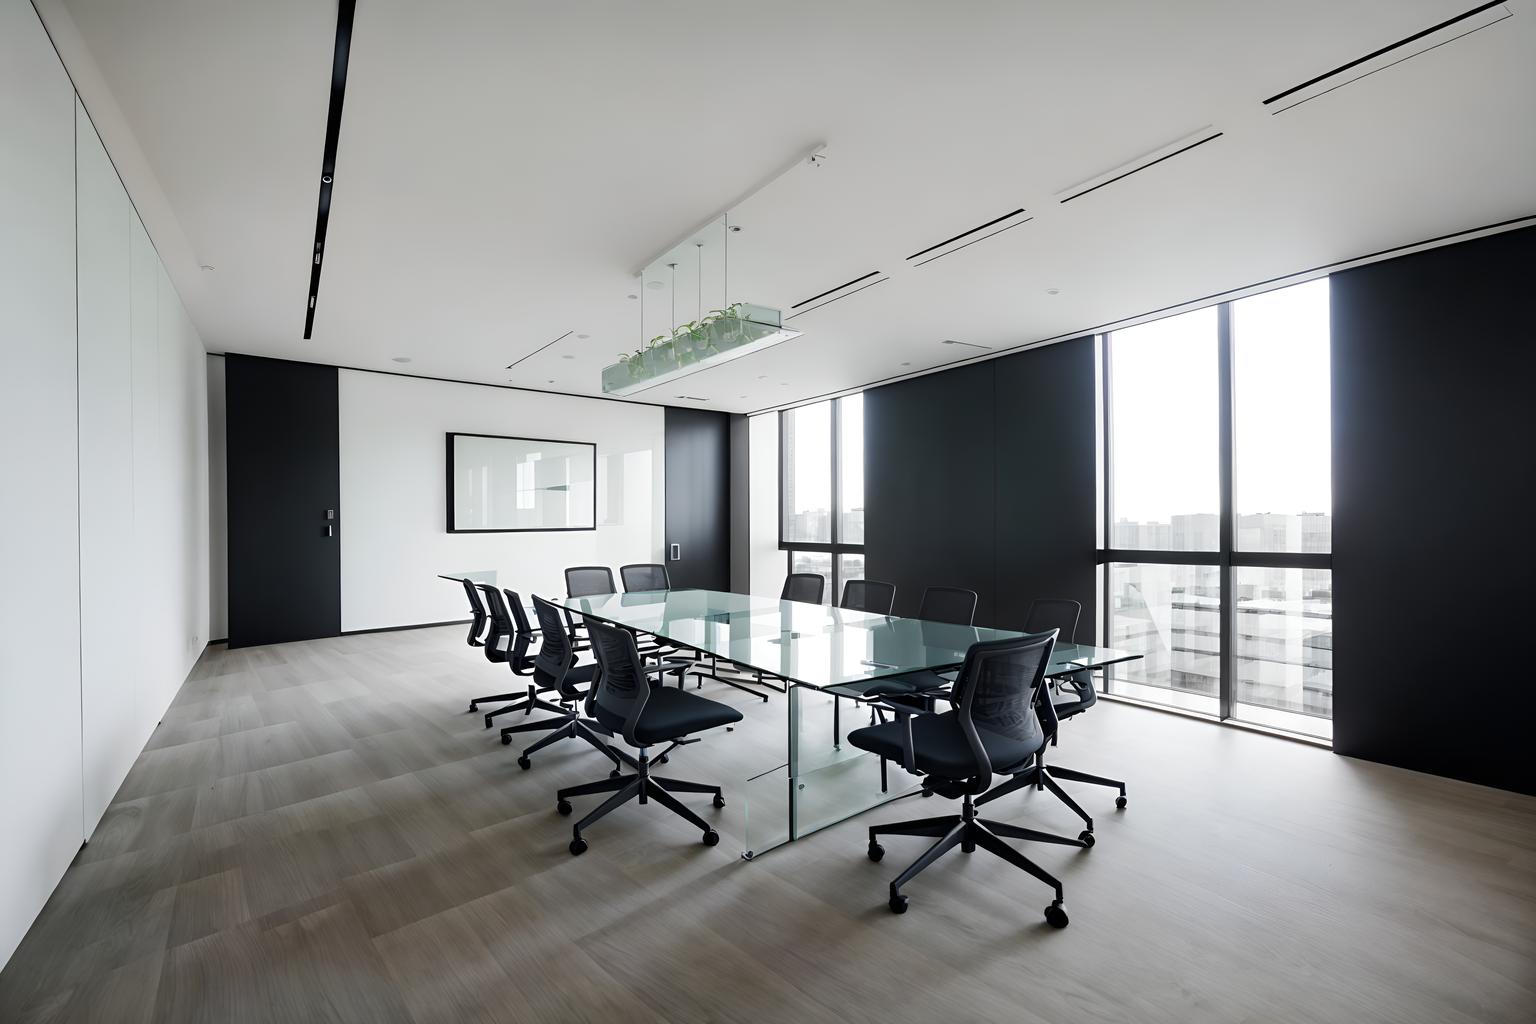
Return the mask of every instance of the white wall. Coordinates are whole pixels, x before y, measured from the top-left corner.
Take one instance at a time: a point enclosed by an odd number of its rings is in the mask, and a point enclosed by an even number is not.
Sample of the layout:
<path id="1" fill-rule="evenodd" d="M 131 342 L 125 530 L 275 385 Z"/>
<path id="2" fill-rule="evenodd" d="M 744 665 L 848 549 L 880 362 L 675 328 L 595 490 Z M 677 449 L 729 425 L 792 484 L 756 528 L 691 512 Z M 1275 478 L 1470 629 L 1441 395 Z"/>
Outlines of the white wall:
<path id="1" fill-rule="evenodd" d="M 787 555 L 778 548 L 779 514 L 778 472 L 779 450 L 778 414 L 768 413 L 749 418 L 749 524 L 750 592 L 757 596 L 776 597 L 781 593 L 787 573 Z"/>
<path id="2" fill-rule="evenodd" d="M 7 960 L 80 846 L 88 838 L 208 637 L 208 442 L 204 349 L 32 7 L 23 0 L 0 0 L 0 326 L 5 371 L 0 381 L 0 665 L 0 815 L 9 836 L 0 846 L 0 961 Z"/>
<path id="3" fill-rule="evenodd" d="M 31 7 L 22 0 L 0 0 L 0 661 L 0 818 L 6 833 L 0 844 L 0 960 L 8 957 L 81 845 L 83 810 L 81 747 L 77 479 L 75 274 L 75 96 Z"/>
<path id="4" fill-rule="evenodd" d="M 341 369 L 340 382 L 342 625 L 344 632 L 467 618 L 462 589 L 435 578 L 442 572 L 496 570 L 500 585 L 523 593 L 564 594 L 563 568 L 584 564 L 609 565 L 662 560 L 664 518 L 664 420 L 661 408 Z M 594 531 L 474 534 L 446 533 L 445 435 L 450 431 L 596 442 L 598 461 L 598 528 Z"/>

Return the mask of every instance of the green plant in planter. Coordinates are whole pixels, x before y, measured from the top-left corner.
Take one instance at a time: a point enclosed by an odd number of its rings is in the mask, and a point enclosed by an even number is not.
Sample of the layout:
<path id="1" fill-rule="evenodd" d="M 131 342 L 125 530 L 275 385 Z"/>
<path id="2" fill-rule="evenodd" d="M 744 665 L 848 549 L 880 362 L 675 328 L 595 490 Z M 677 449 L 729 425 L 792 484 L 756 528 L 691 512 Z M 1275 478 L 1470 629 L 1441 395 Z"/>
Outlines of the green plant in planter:
<path id="1" fill-rule="evenodd" d="M 656 364 L 670 360 L 684 366 L 697 360 L 699 352 L 719 354 L 718 342 L 723 339 L 738 340 L 741 330 L 740 320 L 743 303 L 738 302 L 721 309 L 716 309 L 698 320 L 678 325 L 668 334 L 659 335 L 650 339 L 633 353 L 619 355 L 620 361 L 632 378 L 641 379 L 654 375 Z"/>

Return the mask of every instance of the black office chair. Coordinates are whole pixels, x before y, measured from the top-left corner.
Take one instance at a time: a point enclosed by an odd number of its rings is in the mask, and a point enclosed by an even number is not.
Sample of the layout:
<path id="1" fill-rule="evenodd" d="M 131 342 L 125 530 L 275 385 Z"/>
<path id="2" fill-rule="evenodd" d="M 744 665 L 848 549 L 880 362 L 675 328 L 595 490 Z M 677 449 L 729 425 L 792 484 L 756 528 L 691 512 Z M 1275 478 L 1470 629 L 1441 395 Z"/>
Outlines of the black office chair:
<path id="1" fill-rule="evenodd" d="M 629 631 L 595 621 L 587 623 L 601 671 L 586 704 L 589 715 L 638 751 L 636 757 L 617 750 L 615 754 L 636 771 L 633 775 L 612 774 L 608 779 L 558 790 L 557 809 L 564 816 L 572 813 L 571 797 L 602 793 L 612 795 L 574 825 L 570 851 L 576 856 L 588 849 L 582 831 L 629 800 L 656 801 L 702 830 L 704 845 L 717 846 L 720 833 L 672 795 L 676 793 L 713 793 L 713 806 L 720 809 L 725 804 L 721 787 L 650 775 L 650 767 L 679 745 L 698 741 L 691 734 L 741 721 L 740 711 L 677 687 L 652 686 L 648 677 L 682 669 L 682 663 L 645 664 Z M 668 744 L 661 754 L 649 755 L 651 746 Z"/>
<path id="2" fill-rule="evenodd" d="M 526 643 L 520 652 L 516 648 L 519 637 L 509 618 L 504 614 L 499 617 L 488 615 L 485 601 L 480 594 L 485 593 L 499 599 L 494 586 L 487 584 L 477 584 L 467 580 L 462 581 L 468 594 L 472 596 L 472 608 L 485 622 L 483 639 L 474 639 L 478 632 L 471 626 L 471 645 L 481 647 L 486 660 L 494 664 L 511 664 L 514 674 L 523 675 L 521 656 L 526 653 Z M 469 713 L 477 712 L 479 704 L 514 699 L 519 695 L 512 693 L 503 693 L 474 698 L 469 702 Z"/>
<path id="3" fill-rule="evenodd" d="M 576 597 L 593 596 L 617 593 L 611 570 L 605 566 L 580 566 L 567 568 L 564 572 L 568 597 Z"/>
<path id="4" fill-rule="evenodd" d="M 896 589 L 894 584 L 868 580 L 851 580 L 846 582 L 839 608 L 888 615 L 892 613 Z M 833 738 L 834 749 L 840 748 L 841 729 L 840 714 L 841 696 L 834 694 Z"/>
<path id="5" fill-rule="evenodd" d="M 824 592 L 825 578 L 818 573 L 792 573 L 787 576 L 781 592 L 781 600 L 821 605 Z"/>
<path id="6" fill-rule="evenodd" d="M 891 616 L 896 590 L 895 584 L 862 579 L 846 581 L 839 607 L 845 609 Z"/>
<path id="7" fill-rule="evenodd" d="M 928 710 L 932 709 L 932 693 L 942 690 L 951 685 L 951 679 L 930 669 L 880 678 L 865 690 L 865 696 L 889 698 L 882 703 L 905 703 Z M 935 587 L 925 587 L 917 618 L 924 621 L 972 626 L 978 597 L 976 592 L 961 588 L 943 586 Z"/>
<path id="8" fill-rule="evenodd" d="M 669 575 L 664 564 L 654 563 L 645 563 L 620 566 L 620 575 L 626 593 L 671 590 L 671 585 Z"/>
<path id="9" fill-rule="evenodd" d="M 938 841 L 890 883 L 889 906 L 894 913 L 905 913 L 909 901 L 900 889 L 956 845 L 968 854 L 980 846 L 1054 888 L 1054 900 L 1044 911 L 1047 922 L 1058 929 L 1067 925 L 1062 883 L 1004 841 L 1004 837 L 1087 848 L 1094 844 L 1089 831 L 1074 839 L 977 817 L 975 795 L 986 793 L 994 774 L 1011 774 L 1030 762 L 1049 740 L 1034 709 L 1055 639 L 1053 632 L 970 645 L 950 698 L 954 709 L 930 715 L 897 705 L 889 705 L 900 720 L 854 730 L 848 737 L 853 745 L 899 763 L 910 772 L 924 776 L 924 790 L 963 801 L 960 813 L 870 827 L 868 857 L 878 863 L 886 852 L 877 837 L 888 835 L 932 837 Z"/>
<path id="10" fill-rule="evenodd" d="M 485 646 L 481 638 L 488 624 L 487 612 L 472 581 L 466 578 L 460 580 L 466 593 L 470 607 L 472 617 L 468 631 L 467 644 L 472 647 L 480 647 Z M 475 710 L 472 703 L 471 711 Z"/>
<path id="11" fill-rule="evenodd" d="M 532 599 L 542 636 L 540 651 L 534 662 L 534 681 L 540 688 L 557 691 L 560 706 L 558 717 L 505 727 L 501 731 L 501 743 L 510 745 L 512 735 L 518 732 L 548 729 L 553 731 L 523 751 L 517 762 L 525 770 L 531 768 L 531 754 L 563 739 L 580 737 L 614 762 L 616 773 L 621 762 L 619 754 L 608 745 L 606 730 L 596 722 L 581 717 L 580 704 L 589 692 L 580 684 L 591 684 L 597 669 L 595 664 L 577 666 L 575 645 L 566 631 L 560 608 L 534 595 Z"/>
<path id="12" fill-rule="evenodd" d="M 539 632 L 531 627 L 519 596 L 510 590 L 500 591 L 490 584 L 478 584 L 489 612 L 490 630 L 487 636 L 487 653 L 494 646 L 501 646 L 508 636 L 512 639 L 503 659 L 514 675 L 529 678 L 525 695 L 511 693 L 474 698 L 470 705 L 471 712 L 478 710 L 478 704 L 501 700 L 515 700 L 515 702 L 485 714 L 484 725 L 490 729 L 496 716 L 521 711 L 527 716 L 535 709 L 561 714 L 563 709 L 540 698 L 540 693 L 551 691 L 553 686 L 541 686 L 533 677 L 535 659 L 527 654 L 532 642 Z"/>
<path id="13" fill-rule="evenodd" d="M 1033 764 L 977 801 L 979 805 L 1024 788 L 1048 789 L 1083 821 L 1089 834 L 1094 829 L 1092 817 L 1058 784 L 1058 779 L 1118 789 L 1116 809 L 1124 809 L 1128 802 L 1125 783 L 1060 766 L 1047 766 L 1043 748 L 1036 756 Z M 1086 711 L 1096 704 L 1097 698 L 1091 672 L 1084 670 L 1051 681 L 1052 685 L 1041 690 L 1040 712 L 1051 746 L 1056 746 L 1059 734 L 1059 723 Z M 1024 630 L 1034 632 L 1044 628 L 1058 628 L 1064 637 L 1073 638 L 1081 613 L 1081 603 L 1068 599 L 1042 599 L 1033 601 L 1026 615 Z"/>

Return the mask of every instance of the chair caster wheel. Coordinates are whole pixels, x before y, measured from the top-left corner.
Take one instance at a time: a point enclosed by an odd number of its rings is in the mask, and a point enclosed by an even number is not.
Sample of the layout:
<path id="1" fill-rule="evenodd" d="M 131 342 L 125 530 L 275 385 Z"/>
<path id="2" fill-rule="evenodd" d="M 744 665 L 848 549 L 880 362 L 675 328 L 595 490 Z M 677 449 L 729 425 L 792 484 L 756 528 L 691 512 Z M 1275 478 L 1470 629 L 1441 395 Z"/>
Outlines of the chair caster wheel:
<path id="1" fill-rule="evenodd" d="M 1079 834 L 1078 838 L 1085 848 L 1092 848 L 1095 844 L 1095 837 L 1093 831 L 1085 830 Z"/>
<path id="2" fill-rule="evenodd" d="M 720 834 L 716 831 L 712 829 L 703 834 L 702 840 L 704 845 L 712 847 L 717 846 L 720 841 Z"/>
<path id="3" fill-rule="evenodd" d="M 897 893 L 893 893 L 888 902 L 889 907 L 892 912 L 896 914 L 902 914 L 906 913 L 909 905 L 908 897 L 902 894 Z"/>
<path id="4" fill-rule="evenodd" d="M 715 808 L 718 809 L 724 808 L 726 802 L 722 794 L 716 794 L 713 799 L 712 803 Z"/>
<path id="5" fill-rule="evenodd" d="M 658 763 L 665 764 L 669 763 L 669 756 L 666 754 L 662 754 L 658 759 Z"/>
<path id="6" fill-rule="evenodd" d="M 512 741 L 510 733 L 503 733 L 500 738 L 502 745 L 510 745 Z"/>
<path id="7" fill-rule="evenodd" d="M 478 706 L 476 702 L 469 702 L 468 713 L 473 713 L 478 710 Z"/>
<path id="8" fill-rule="evenodd" d="M 525 755 L 520 755 L 517 761 L 520 768 L 524 770 L 529 770 L 531 767 L 531 760 Z"/>
<path id="9" fill-rule="evenodd" d="M 556 808 L 557 812 L 563 816 L 569 816 L 573 809 L 571 803 L 561 798 L 557 803 Z"/>
<path id="10" fill-rule="evenodd" d="M 867 851 L 867 855 L 870 860 L 877 863 L 881 861 L 885 853 L 883 846 L 876 842 L 872 841 L 869 845 Z"/>
<path id="11" fill-rule="evenodd" d="M 1048 924 L 1054 928 L 1061 929 L 1066 927 L 1069 922 L 1068 916 L 1062 907 L 1058 903 L 1053 903 L 1045 909 L 1045 918 Z"/>
<path id="12" fill-rule="evenodd" d="M 1115 802 L 1117 809 L 1124 809 L 1127 805 L 1127 797 L 1123 795 L 1118 797 L 1117 797 Z"/>
<path id="13" fill-rule="evenodd" d="M 926 798 L 930 797 L 934 795 L 933 791 L 928 789 L 923 789 L 920 794 L 922 798 Z"/>
<path id="14" fill-rule="evenodd" d="M 578 836 L 571 841 L 569 845 L 570 852 L 573 856 L 577 856 L 583 853 L 588 849 L 588 845 L 585 840 Z"/>
<path id="15" fill-rule="evenodd" d="M 616 778 L 620 777 L 622 773 L 620 769 L 616 768 L 611 770 L 609 776 L 611 778 Z"/>

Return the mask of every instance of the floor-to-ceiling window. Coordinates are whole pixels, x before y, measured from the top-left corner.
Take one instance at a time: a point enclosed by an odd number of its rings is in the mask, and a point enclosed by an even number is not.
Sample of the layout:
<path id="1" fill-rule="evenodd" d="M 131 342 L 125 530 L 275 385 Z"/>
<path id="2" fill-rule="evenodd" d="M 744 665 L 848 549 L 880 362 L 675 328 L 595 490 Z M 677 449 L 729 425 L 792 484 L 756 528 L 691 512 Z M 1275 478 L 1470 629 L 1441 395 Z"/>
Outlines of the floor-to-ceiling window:
<path id="1" fill-rule="evenodd" d="M 1143 658 L 1110 671 L 1108 692 L 1323 738 L 1331 735 L 1331 504 L 1328 282 L 1323 279 L 1120 330 L 1102 337 L 1106 546 L 1100 550 L 1103 640 L 1111 646 L 1141 653 Z"/>
<path id="2" fill-rule="evenodd" d="M 780 547 L 787 552 L 789 572 L 813 572 L 825 577 L 824 603 L 836 603 L 845 581 L 864 578 L 863 434 L 862 395 L 855 395 L 784 411 L 780 415 L 781 498 Z"/>

